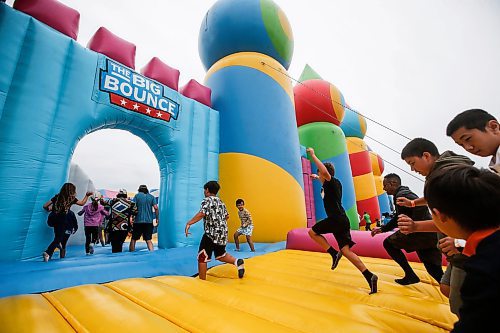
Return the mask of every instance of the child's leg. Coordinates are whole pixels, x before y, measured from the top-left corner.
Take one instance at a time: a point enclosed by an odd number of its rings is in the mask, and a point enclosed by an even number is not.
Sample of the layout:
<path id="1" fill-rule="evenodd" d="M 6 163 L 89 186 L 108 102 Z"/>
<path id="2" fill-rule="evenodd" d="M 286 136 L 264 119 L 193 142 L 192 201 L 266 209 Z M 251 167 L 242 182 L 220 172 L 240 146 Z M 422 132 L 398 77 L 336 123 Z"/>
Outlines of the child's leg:
<path id="1" fill-rule="evenodd" d="M 331 247 L 330 245 L 324 236 L 313 231 L 313 229 L 310 229 L 308 233 L 311 238 L 326 251 Z"/>
<path id="2" fill-rule="evenodd" d="M 200 278 L 202 280 L 206 280 L 207 267 L 207 263 L 203 262 L 198 262 L 199 279 Z"/>
<path id="3" fill-rule="evenodd" d="M 252 252 L 255 252 L 253 241 L 252 242 L 251 236 L 246 236 L 246 238 Z"/>
<path id="4" fill-rule="evenodd" d="M 222 256 L 216 257 L 216 259 L 222 262 L 233 264 L 237 267 L 238 271 L 238 274 L 239 278 L 243 278 L 245 270 L 244 267 L 244 260 L 242 259 L 237 259 L 228 253 L 227 252 Z"/>
<path id="5" fill-rule="evenodd" d="M 60 259 L 65 258 L 66 250 L 67 241 L 69 240 L 70 234 L 65 233 L 63 238 L 61 242 Z"/>
<path id="6" fill-rule="evenodd" d="M 353 252 L 351 250 L 349 245 L 344 245 L 341 249 L 341 253 L 361 272 L 367 281 L 370 287 L 370 294 L 377 292 L 377 287 L 378 277 L 369 271 L 359 257 Z"/>
<path id="7" fill-rule="evenodd" d="M 102 223 L 98 228 L 98 238 L 101 245 L 102 246 L 104 246 L 103 229 Z"/>
<path id="8" fill-rule="evenodd" d="M 236 250 L 238 251 L 240 250 L 239 237 L 241 235 L 237 230 L 234 234 L 234 239 Z"/>
<path id="9" fill-rule="evenodd" d="M 346 257 L 360 272 L 362 272 L 367 269 L 366 268 L 366 267 L 359 257 L 353 252 L 351 250 L 349 246 L 350 245 L 346 245 L 341 248 L 341 252 L 345 258 Z"/>
<path id="10" fill-rule="evenodd" d="M 97 243 L 99 238 L 98 235 L 99 228 L 100 227 L 96 226 L 92 228 L 92 239 L 91 243 L 95 244 Z"/>
<path id="11" fill-rule="evenodd" d="M 311 238 L 331 255 L 332 259 L 332 264 L 331 269 L 334 270 L 337 266 L 342 254 L 334 249 L 328 242 L 325 237 L 320 234 L 316 233 L 314 229 L 310 229 L 308 233 Z M 326 221 L 323 220 L 319 222 L 314 226 L 320 226 L 324 225 Z"/>
<path id="12" fill-rule="evenodd" d="M 86 254 L 89 254 L 90 248 L 91 238 L 91 234 L 90 227 L 86 226 L 84 228 L 86 241 L 85 244 L 85 250 Z"/>

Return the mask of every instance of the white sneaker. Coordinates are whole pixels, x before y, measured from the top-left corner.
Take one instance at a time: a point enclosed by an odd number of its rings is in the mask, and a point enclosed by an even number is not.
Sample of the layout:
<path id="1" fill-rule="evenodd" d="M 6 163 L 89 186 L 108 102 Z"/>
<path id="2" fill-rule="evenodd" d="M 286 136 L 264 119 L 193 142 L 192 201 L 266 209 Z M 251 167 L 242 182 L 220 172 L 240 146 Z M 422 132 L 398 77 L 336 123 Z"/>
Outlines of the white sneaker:
<path id="1" fill-rule="evenodd" d="M 43 252 L 43 260 L 44 262 L 48 262 L 50 258 L 49 254 L 45 252 Z"/>

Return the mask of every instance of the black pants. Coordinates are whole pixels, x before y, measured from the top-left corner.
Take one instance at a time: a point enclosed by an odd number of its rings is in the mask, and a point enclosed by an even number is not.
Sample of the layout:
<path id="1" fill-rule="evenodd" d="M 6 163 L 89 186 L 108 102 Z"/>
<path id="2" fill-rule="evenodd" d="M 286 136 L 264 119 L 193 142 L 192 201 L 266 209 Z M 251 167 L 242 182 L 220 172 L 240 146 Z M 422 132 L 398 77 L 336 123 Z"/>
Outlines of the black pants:
<path id="1" fill-rule="evenodd" d="M 401 249 L 405 249 L 408 253 L 415 251 L 429 274 L 438 282 L 440 282 L 443 272 L 441 263 L 442 255 L 438 248 L 435 246 L 428 248 L 424 248 L 416 249 L 413 247 L 417 241 L 413 244 L 409 243 L 406 247 L 401 243 L 402 235 L 396 233 L 384 239 L 383 245 L 387 252 L 395 262 L 399 264 L 404 271 L 406 276 L 415 274 L 404 254 Z M 427 236 L 432 236 L 429 232 Z M 394 235 L 396 237 L 390 237 Z"/>
<path id="2" fill-rule="evenodd" d="M 71 236 L 71 233 L 68 233 L 66 230 L 62 238 L 61 243 L 61 249 L 65 249 L 70 236 Z"/>
<path id="3" fill-rule="evenodd" d="M 50 256 L 52 256 L 56 248 L 62 249 L 61 248 L 61 244 L 63 241 L 65 237 L 65 213 L 63 216 L 61 213 L 62 217 L 58 218 L 57 219 L 54 228 L 54 238 L 52 242 L 51 242 L 45 252 Z"/>
<path id="4" fill-rule="evenodd" d="M 90 243 L 94 243 L 95 244 L 98 240 L 98 226 L 86 226 L 84 227 L 86 240 L 85 247 L 86 254 L 87 253 L 89 253 L 90 249 Z"/>
<path id="5" fill-rule="evenodd" d="M 111 231 L 110 234 L 110 240 L 112 247 L 112 253 L 121 252 L 123 251 L 123 244 L 128 234 L 128 231 L 124 230 L 121 230 L 117 231 Z"/>

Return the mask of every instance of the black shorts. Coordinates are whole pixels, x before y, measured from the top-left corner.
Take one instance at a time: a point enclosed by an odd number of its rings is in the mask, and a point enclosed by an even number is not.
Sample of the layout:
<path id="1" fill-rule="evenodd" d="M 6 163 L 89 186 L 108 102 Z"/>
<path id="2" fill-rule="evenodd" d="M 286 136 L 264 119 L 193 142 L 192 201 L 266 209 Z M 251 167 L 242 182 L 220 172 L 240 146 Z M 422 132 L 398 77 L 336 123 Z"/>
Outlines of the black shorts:
<path id="1" fill-rule="evenodd" d="M 385 241 L 390 243 L 395 248 L 404 250 L 407 252 L 411 252 L 423 249 L 428 249 L 432 248 L 437 249 L 437 245 L 438 241 L 437 233 L 431 232 L 419 232 L 407 234 L 408 235 L 404 234 L 398 230 L 391 235 L 387 237 Z"/>
<path id="2" fill-rule="evenodd" d="M 132 239 L 135 240 L 139 240 L 142 234 L 142 236 L 144 241 L 147 241 L 152 239 L 153 229 L 153 223 L 134 223 L 132 233 Z"/>
<path id="3" fill-rule="evenodd" d="M 356 244 L 352 240 L 350 232 L 350 225 L 349 220 L 346 215 L 341 215 L 334 218 L 328 217 L 322 220 L 317 222 L 311 229 L 317 234 L 323 234 L 332 233 L 336 240 L 340 249 L 347 245 L 350 248 Z"/>
<path id="4" fill-rule="evenodd" d="M 226 246 L 224 245 L 215 244 L 205 233 L 200 242 L 198 256 L 198 263 L 206 263 L 210 261 L 213 253 L 215 254 L 215 259 L 218 259 L 222 257 L 226 254 Z"/>

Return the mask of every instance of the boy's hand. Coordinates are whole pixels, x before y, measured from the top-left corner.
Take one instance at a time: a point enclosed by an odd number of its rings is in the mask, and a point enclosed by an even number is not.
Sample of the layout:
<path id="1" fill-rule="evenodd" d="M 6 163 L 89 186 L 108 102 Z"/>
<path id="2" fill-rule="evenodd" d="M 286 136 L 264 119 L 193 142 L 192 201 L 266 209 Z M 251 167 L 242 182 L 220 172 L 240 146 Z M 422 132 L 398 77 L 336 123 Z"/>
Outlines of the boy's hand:
<path id="1" fill-rule="evenodd" d="M 86 196 L 88 197 L 92 195 L 93 195 L 94 192 L 92 192 L 88 191 L 87 193 L 86 191 Z"/>
<path id="2" fill-rule="evenodd" d="M 455 246 L 455 239 L 450 237 L 446 237 L 441 239 L 440 238 L 438 246 L 445 255 L 449 256 L 460 253 Z"/>
<path id="3" fill-rule="evenodd" d="M 381 233 L 382 231 L 380 227 L 375 227 L 371 232 L 371 236 L 374 237 L 376 235 Z"/>
<path id="4" fill-rule="evenodd" d="M 310 174 L 310 178 L 314 180 L 317 179 L 319 179 L 319 176 L 316 174 Z"/>
<path id="5" fill-rule="evenodd" d="M 415 232 L 415 222 L 410 218 L 407 215 L 401 214 L 398 217 L 398 226 L 400 231 L 404 234 L 409 234 L 413 232 Z"/>
<path id="6" fill-rule="evenodd" d="M 307 152 L 312 156 L 316 155 L 315 154 L 315 152 L 313 148 L 312 147 L 308 147 L 306 150 L 306 152 Z"/>
<path id="7" fill-rule="evenodd" d="M 396 204 L 400 206 L 407 207 L 411 207 L 411 200 L 405 197 L 398 197 L 396 200 Z"/>
<path id="8" fill-rule="evenodd" d="M 186 224 L 185 229 L 185 234 L 187 238 L 191 233 L 189 233 L 190 225 L 191 224 Z"/>

